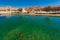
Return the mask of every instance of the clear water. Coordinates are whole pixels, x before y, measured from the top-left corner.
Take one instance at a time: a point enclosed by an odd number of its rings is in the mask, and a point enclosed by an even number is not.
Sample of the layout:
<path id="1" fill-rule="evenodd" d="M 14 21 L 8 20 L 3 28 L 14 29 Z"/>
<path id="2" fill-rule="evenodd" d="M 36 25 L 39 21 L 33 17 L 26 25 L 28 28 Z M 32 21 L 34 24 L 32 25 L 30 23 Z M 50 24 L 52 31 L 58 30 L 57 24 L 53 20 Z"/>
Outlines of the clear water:
<path id="1" fill-rule="evenodd" d="M 21 16 L 16 15 L 14 16 L 8 17 L 4 16 L 0 16 L 0 40 L 60 40 L 60 17 L 56 17 L 42 16 L 27 16 L 19 15 Z"/>

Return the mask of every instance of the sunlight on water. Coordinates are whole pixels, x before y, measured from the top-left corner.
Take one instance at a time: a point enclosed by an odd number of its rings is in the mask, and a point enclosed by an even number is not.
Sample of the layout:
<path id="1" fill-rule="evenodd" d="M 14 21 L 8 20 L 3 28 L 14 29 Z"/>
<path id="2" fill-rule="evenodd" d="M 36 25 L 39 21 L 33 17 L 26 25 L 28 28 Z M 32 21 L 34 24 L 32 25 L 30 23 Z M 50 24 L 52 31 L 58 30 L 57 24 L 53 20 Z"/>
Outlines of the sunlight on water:
<path id="1" fill-rule="evenodd" d="M 25 16 L 19 15 L 21 16 L 14 16 L 8 17 L 10 18 L 3 16 L 5 17 L 0 17 L 0 40 L 60 40 L 60 18 L 59 17 L 55 17 L 41 16 Z"/>

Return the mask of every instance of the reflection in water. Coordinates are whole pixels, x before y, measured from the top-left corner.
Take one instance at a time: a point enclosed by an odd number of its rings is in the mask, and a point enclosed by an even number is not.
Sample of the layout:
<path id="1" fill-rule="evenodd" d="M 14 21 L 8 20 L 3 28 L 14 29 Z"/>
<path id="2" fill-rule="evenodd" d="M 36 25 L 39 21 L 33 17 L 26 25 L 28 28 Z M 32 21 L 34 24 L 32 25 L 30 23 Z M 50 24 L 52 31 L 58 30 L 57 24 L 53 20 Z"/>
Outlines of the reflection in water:
<path id="1" fill-rule="evenodd" d="M 19 19 L 22 20 L 23 16 L 21 15 L 20 14 Z"/>
<path id="2" fill-rule="evenodd" d="M 44 20 L 45 22 L 49 24 L 50 22 L 51 24 L 51 21 L 49 17 L 46 17 Z"/>
<path id="3" fill-rule="evenodd" d="M 46 16 L 48 17 L 44 16 L 25 16 L 19 15 L 21 16 L 13 16 L 9 18 L 6 18 L 2 19 L 1 17 L 0 22 L 0 33 L 1 31 L 0 36 L 0 40 L 60 40 L 60 21 L 59 21 L 55 21 L 58 20 L 58 19 L 54 17 L 50 17 Z M 56 22 L 56 24 L 54 23 Z M 60 17 L 59 19 L 60 20 Z M 55 27 L 56 27 L 56 28 L 55 29 Z"/>

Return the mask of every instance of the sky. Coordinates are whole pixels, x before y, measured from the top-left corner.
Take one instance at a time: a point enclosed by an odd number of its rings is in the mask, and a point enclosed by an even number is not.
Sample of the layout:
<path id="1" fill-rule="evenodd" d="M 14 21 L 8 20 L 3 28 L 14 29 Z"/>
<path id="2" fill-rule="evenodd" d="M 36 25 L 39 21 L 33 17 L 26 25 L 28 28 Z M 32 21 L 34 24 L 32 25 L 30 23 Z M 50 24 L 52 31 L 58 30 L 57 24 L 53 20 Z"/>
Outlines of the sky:
<path id="1" fill-rule="evenodd" d="M 26 7 L 35 6 L 39 6 L 43 7 L 48 6 L 60 6 L 60 0 L 0 0 L 0 7 L 10 6 L 13 7 Z"/>

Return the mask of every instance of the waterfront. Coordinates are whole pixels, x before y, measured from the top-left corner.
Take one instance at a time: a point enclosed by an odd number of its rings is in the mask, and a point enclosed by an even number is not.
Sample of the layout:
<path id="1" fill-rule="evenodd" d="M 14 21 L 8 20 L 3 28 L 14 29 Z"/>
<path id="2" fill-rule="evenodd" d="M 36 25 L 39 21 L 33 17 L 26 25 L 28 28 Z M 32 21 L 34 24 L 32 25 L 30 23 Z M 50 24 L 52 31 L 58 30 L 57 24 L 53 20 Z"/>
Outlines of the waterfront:
<path id="1" fill-rule="evenodd" d="M 1 13 L 0 17 L 1 16 L 7 16 L 8 17 L 16 15 L 21 15 L 32 16 L 53 16 L 60 17 L 60 13 Z"/>
<path id="2" fill-rule="evenodd" d="M 56 17 L 42 16 L 33 16 L 19 15 L 20 16 L 16 15 L 14 16 L 12 16 L 8 18 L 9 17 L 4 16 L 0 16 L 0 40 L 60 40 L 60 17 Z"/>

